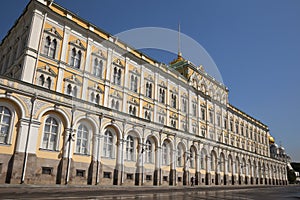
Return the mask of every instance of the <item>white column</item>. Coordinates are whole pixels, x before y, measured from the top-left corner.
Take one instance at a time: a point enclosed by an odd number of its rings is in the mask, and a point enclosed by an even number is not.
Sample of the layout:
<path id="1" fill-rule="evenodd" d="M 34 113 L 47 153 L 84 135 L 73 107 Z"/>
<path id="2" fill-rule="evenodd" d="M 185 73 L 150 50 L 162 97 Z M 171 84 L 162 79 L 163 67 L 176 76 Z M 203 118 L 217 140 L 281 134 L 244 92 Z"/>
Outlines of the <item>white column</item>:
<path id="1" fill-rule="evenodd" d="M 89 100 L 88 97 L 87 93 L 88 85 L 88 76 L 89 75 L 85 74 L 83 76 L 82 86 L 82 90 L 81 99 L 89 101 L 87 100 Z"/>
<path id="2" fill-rule="evenodd" d="M 145 85 L 144 80 L 144 69 L 143 71 L 144 66 L 142 65 L 141 64 L 140 71 L 141 69 L 140 74 L 140 79 L 139 94 L 139 116 L 142 117 L 143 117 L 143 109 L 144 93 L 144 86 L 145 88 L 144 83 Z M 154 118 L 155 120 L 155 117 Z"/>
<path id="3" fill-rule="evenodd" d="M 62 44 L 61 51 L 61 55 L 60 60 L 65 63 L 68 63 L 67 59 L 68 47 L 69 39 L 71 28 L 66 26 L 64 28 L 64 34 Z"/>
<path id="4" fill-rule="evenodd" d="M 28 40 L 28 48 L 26 51 L 26 56 L 24 57 L 23 72 L 22 70 L 21 80 L 22 80 L 29 83 L 33 83 L 34 79 L 33 81 L 38 60 L 38 55 L 37 51 L 39 51 L 39 44 L 41 36 L 43 33 L 44 16 L 39 12 L 35 9 L 33 12 L 32 22 L 31 20 L 29 35 Z"/>
<path id="5" fill-rule="evenodd" d="M 154 111 L 153 116 L 156 116 L 153 119 L 154 122 L 158 122 L 157 111 L 158 90 L 158 84 L 159 74 L 156 72 L 155 71 L 154 78 Z"/>
<path id="6" fill-rule="evenodd" d="M 108 53 L 106 67 L 106 75 L 105 79 L 104 96 L 104 107 L 109 107 L 109 94 L 111 78 L 110 71 L 111 73 L 111 66 L 113 50 L 112 49 L 108 49 Z"/>
<path id="7" fill-rule="evenodd" d="M 129 58 L 126 57 L 125 62 L 125 66 L 124 73 L 123 78 L 124 76 L 123 95 L 123 100 L 122 105 L 123 103 L 122 109 L 124 113 L 125 113 L 129 112 L 127 110 L 127 97 L 128 85 L 129 77 L 130 77 L 128 68 Z"/>

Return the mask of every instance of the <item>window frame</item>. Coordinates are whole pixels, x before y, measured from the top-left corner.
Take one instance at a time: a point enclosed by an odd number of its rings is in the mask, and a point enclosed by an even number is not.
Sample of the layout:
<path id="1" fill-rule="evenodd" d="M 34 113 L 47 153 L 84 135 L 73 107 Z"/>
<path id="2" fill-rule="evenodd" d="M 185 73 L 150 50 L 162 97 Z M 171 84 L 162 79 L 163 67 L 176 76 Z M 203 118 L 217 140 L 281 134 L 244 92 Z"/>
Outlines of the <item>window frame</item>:
<path id="1" fill-rule="evenodd" d="M 82 66 L 83 54 L 83 50 L 78 48 L 73 45 L 71 45 L 70 48 L 70 53 L 69 66 L 73 68 L 78 69 L 80 70 Z"/>
<path id="2" fill-rule="evenodd" d="M 154 143 L 151 139 L 147 139 L 145 143 L 145 163 L 153 163 L 153 149 Z"/>
<path id="3" fill-rule="evenodd" d="M 4 143 L 0 143 L 0 145 L 11 145 L 12 143 L 12 137 L 14 126 L 13 126 L 15 118 L 15 109 L 9 104 L 5 102 L 1 102 L 0 105 L 0 107 L 5 107 L 9 110 L 10 114 L 10 118 L 9 127 L 8 127 L 9 129 L 7 134 L 6 141 Z"/>
<path id="4" fill-rule="evenodd" d="M 43 132 L 42 133 L 41 144 L 40 149 L 46 150 L 49 151 L 58 151 L 59 149 L 60 136 L 61 132 L 62 123 L 60 119 L 60 118 L 53 114 L 48 114 L 50 115 L 45 116 L 43 123 L 43 127 L 42 128 Z M 55 144 L 54 149 L 52 149 L 44 147 L 44 138 L 45 134 L 46 122 L 49 118 L 54 118 L 52 119 L 56 120 L 57 124 L 57 131 L 56 140 Z M 48 135 L 48 143 L 51 140 Z M 48 144 L 47 146 L 49 146 Z"/>
<path id="5" fill-rule="evenodd" d="M 135 139 L 132 135 L 128 134 L 130 135 L 127 135 L 126 140 L 126 145 L 125 156 L 125 160 L 131 162 L 136 160 L 135 157 L 136 153 L 135 152 L 135 143 L 136 145 Z"/>
<path id="6" fill-rule="evenodd" d="M 59 45 L 58 38 L 55 37 L 50 35 L 51 34 L 43 33 L 45 34 L 43 40 L 43 44 L 41 53 L 42 55 L 52 59 L 57 59 L 58 53 L 58 49 Z"/>
<path id="7" fill-rule="evenodd" d="M 104 64 L 103 60 L 95 56 L 93 58 L 93 67 L 92 71 L 93 69 L 92 74 L 96 77 L 101 79 L 103 78 L 102 73 L 103 75 L 103 64 L 104 66 L 103 62 Z M 96 73 L 99 72 L 99 74 Z"/>
<path id="8" fill-rule="evenodd" d="M 114 157 L 114 150 L 115 146 L 116 134 L 114 130 L 110 128 L 106 128 L 108 129 L 105 129 L 103 137 L 102 150 L 102 157 L 110 159 L 113 159 Z M 112 135 L 106 135 L 106 133 L 110 133 Z M 107 141 L 109 140 L 110 137 L 111 139 L 111 141 Z M 110 149 L 110 150 L 107 149 L 111 148 Z M 107 153 L 110 152 L 110 154 Z"/>
<path id="9" fill-rule="evenodd" d="M 76 154 L 85 155 L 90 155 L 90 148 L 91 136 L 92 132 L 91 134 L 91 129 L 88 128 L 92 128 L 85 122 L 79 122 L 77 126 L 76 137 L 75 152 Z M 80 128 L 80 126 L 82 126 L 86 127 L 87 132 L 86 145 L 85 150 L 86 148 L 86 152 L 82 152 L 82 142 L 83 142 L 85 138 L 83 138 L 83 136 L 79 138 L 78 139 L 78 132 Z M 80 141 L 80 147 L 79 152 L 77 148 L 78 148 L 78 141 L 80 139 L 81 143 Z"/>

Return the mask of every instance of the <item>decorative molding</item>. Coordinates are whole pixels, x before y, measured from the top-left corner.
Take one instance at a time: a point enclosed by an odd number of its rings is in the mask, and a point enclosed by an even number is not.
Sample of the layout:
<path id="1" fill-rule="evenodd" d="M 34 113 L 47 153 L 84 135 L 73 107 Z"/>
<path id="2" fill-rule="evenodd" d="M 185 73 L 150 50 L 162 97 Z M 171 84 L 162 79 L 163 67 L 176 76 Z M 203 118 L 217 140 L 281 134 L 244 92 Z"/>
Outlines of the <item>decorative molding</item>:
<path id="1" fill-rule="evenodd" d="M 82 84 L 79 80 L 75 75 L 72 75 L 72 76 L 65 78 L 64 77 L 64 81 L 77 85 L 81 86 Z"/>
<path id="2" fill-rule="evenodd" d="M 37 71 L 48 75 L 54 77 L 58 76 L 57 75 L 49 66 L 50 65 L 44 65 L 46 66 L 38 67 Z"/>
<path id="3" fill-rule="evenodd" d="M 55 27 L 51 27 L 53 28 L 45 29 L 44 32 L 59 39 L 60 40 L 61 40 L 64 38 L 57 32 Z"/>
<path id="4" fill-rule="evenodd" d="M 85 51 L 86 49 L 86 47 L 82 44 L 81 40 L 77 39 L 77 40 L 69 42 L 69 44 L 74 46 Z"/>

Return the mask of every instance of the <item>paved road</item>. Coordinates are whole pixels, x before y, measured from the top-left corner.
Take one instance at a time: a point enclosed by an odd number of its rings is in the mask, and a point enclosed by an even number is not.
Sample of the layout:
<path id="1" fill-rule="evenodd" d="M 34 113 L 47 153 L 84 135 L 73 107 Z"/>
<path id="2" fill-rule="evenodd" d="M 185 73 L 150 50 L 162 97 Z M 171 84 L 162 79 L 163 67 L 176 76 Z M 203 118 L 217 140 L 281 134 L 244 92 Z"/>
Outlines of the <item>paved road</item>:
<path id="1" fill-rule="evenodd" d="M 242 187 L 244 186 L 212 187 L 186 187 L 182 188 L 170 187 L 122 187 L 118 186 L 114 187 L 84 186 L 53 186 L 17 185 L 0 185 L 0 199 L 38 199 L 47 200 L 54 199 L 58 200 L 63 199 L 81 199 L 126 200 L 184 200 L 217 199 L 238 199 L 243 200 L 258 199 L 266 200 L 270 199 L 274 200 L 289 199 L 300 199 L 300 185 L 294 186 L 259 186 L 261 187 L 254 186 Z"/>

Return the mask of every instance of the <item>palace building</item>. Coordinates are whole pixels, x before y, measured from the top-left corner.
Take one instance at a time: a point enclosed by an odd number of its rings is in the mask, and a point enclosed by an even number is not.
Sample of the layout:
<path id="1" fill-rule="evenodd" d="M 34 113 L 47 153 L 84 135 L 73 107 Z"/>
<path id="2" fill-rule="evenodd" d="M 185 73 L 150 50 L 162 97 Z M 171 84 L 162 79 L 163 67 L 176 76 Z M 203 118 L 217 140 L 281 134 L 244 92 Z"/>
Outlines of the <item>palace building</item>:
<path id="1" fill-rule="evenodd" d="M 31 0 L 0 45 L 0 183 L 50 184 L 103 185 L 154 185 L 158 186 L 165 185 L 178 186 L 189 185 L 193 176 L 195 185 L 280 185 L 287 184 L 286 161 L 270 155 L 271 137 L 268 126 L 228 103 L 228 89 L 206 73 L 204 68 L 196 66 L 179 55 L 177 59 L 168 64 L 158 62 L 118 40 L 113 36 L 52 1 L 42 0 Z"/>

